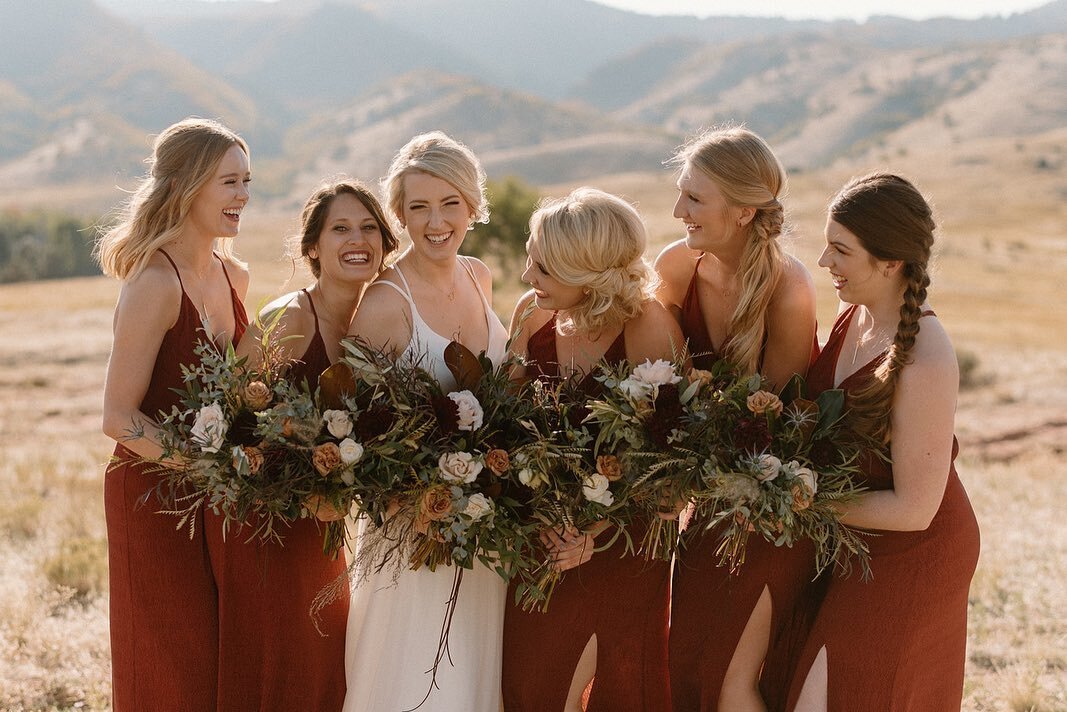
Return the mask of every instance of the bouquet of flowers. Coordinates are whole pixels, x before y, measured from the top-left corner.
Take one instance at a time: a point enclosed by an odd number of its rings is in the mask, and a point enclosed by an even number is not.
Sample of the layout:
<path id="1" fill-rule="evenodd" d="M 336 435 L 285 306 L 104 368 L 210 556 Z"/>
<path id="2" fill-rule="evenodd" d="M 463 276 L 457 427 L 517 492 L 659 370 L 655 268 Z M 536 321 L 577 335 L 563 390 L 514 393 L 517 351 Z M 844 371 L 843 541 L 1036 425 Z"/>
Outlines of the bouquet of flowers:
<path id="1" fill-rule="evenodd" d="M 733 571 L 744 563 L 746 541 L 751 534 L 761 535 L 778 546 L 790 546 L 799 538 L 809 538 L 815 545 L 818 571 L 833 562 L 847 571 L 853 557 L 858 559 L 865 573 L 869 570 L 866 545 L 858 533 L 842 525 L 834 503 L 847 500 L 859 491 L 853 481 L 861 446 L 850 437 L 842 421 L 845 394 L 839 390 L 826 390 L 814 400 L 806 399 L 803 380 L 796 376 L 779 396 L 763 389 L 759 375 L 722 381 L 710 392 L 699 437 L 703 440 L 701 473 L 704 486 L 692 493 L 707 528 L 724 527 L 719 548 L 720 564 L 728 564 Z"/>
<path id="2" fill-rule="evenodd" d="M 528 564 L 526 540 L 534 528 L 524 520 L 515 463 L 524 459 L 526 450 L 534 445 L 540 435 L 532 423 L 534 404 L 509 377 L 511 361 L 495 368 L 483 354 L 480 358 L 455 341 L 445 349 L 445 361 L 457 382 L 456 390 L 447 392 L 418 365 L 391 362 L 358 342 L 345 342 L 348 354 L 344 361 L 359 381 L 382 382 L 394 410 L 408 411 L 421 426 L 405 435 L 412 443 L 406 469 L 387 479 L 360 472 L 350 490 L 377 529 L 362 540 L 359 567 L 379 569 L 391 560 L 415 569 L 425 566 L 433 570 L 442 563 L 470 569 L 479 560 L 506 579 Z"/>
<path id="3" fill-rule="evenodd" d="M 285 377 L 289 364 L 279 357 L 277 342 L 270 338 L 280 314 L 262 327 L 262 364 L 254 369 L 229 346 L 223 351 L 210 341 L 198 344 L 199 365 L 183 368 L 186 389 L 181 403 L 163 418 L 160 426 L 165 458 L 182 457 L 188 464 L 180 470 L 167 470 L 156 489 L 164 501 L 175 505 L 171 512 L 193 533 L 196 512 L 205 505 L 223 517 L 224 534 L 231 526 L 251 526 L 250 538 L 283 541 L 285 525 L 299 518 L 315 516 L 325 521 L 324 551 L 335 555 L 345 540 L 344 516 L 351 505 L 356 470 L 382 477 L 405 467 L 407 459 L 402 449 L 414 449 L 413 441 L 388 437 L 387 431 L 417 432 L 417 425 L 400 418 L 382 418 L 376 407 L 383 398 L 373 384 L 350 396 L 367 404 L 362 410 L 348 411 L 338 392 L 344 389 L 343 374 L 331 369 L 321 376 L 319 389 L 312 393 L 305 382 L 295 383 Z"/>
<path id="4" fill-rule="evenodd" d="M 588 404 L 590 422 L 598 432 L 592 448 L 599 464 L 606 459 L 614 465 L 620 479 L 626 483 L 624 498 L 631 511 L 629 518 L 642 522 L 643 538 L 636 550 L 648 558 L 671 559 L 678 540 L 677 509 L 700 488 L 703 460 L 700 450 L 712 392 L 712 374 L 665 360 L 647 361 L 635 367 L 625 363 L 612 367 L 602 367 L 596 378 L 603 386 L 600 396 Z"/>

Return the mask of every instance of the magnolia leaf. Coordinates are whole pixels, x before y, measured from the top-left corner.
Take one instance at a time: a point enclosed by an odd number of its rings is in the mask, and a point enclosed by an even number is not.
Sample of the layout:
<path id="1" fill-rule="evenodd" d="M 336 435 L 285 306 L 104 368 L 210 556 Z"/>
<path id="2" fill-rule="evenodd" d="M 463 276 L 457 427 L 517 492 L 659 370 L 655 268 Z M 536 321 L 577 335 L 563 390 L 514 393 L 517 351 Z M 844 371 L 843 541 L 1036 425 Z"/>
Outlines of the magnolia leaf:
<path id="1" fill-rule="evenodd" d="M 444 350 L 444 356 L 445 364 L 456 380 L 460 390 L 475 391 L 484 372 L 478 357 L 466 347 L 456 341 L 451 341 Z"/>
<path id="2" fill-rule="evenodd" d="M 845 402 L 845 392 L 841 389 L 829 389 L 824 391 L 816 398 L 816 402 L 820 409 L 819 426 L 819 430 L 828 427 L 839 420 L 843 413 Z"/>
<path id="3" fill-rule="evenodd" d="M 344 397 L 355 394 L 356 388 L 352 370 L 346 363 L 335 363 L 321 373 L 319 380 L 319 391 L 323 407 L 327 409 L 345 409 Z"/>
<path id="4" fill-rule="evenodd" d="M 806 397 L 806 385 L 804 379 L 798 374 L 794 373 L 780 393 L 779 396 L 784 405 L 788 405 L 795 399 Z"/>

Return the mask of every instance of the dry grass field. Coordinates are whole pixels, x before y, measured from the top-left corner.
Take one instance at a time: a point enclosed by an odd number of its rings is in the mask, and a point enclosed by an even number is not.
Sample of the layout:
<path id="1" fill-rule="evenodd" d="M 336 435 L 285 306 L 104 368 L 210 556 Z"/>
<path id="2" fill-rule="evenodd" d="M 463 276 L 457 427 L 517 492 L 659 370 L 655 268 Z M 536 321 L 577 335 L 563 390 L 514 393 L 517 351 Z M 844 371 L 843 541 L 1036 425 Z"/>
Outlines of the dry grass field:
<path id="1" fill-rule="evenodd" d="M 1067 471 L 1062 460 L 1067 432 L 1067 350 L 1062 345 L 1067 326 L 1065 274 L 1067 270 L 1067 131 L 1024 140 L 976 142 L 930 151 L 866 156 L 862 165 L 895 170 L 913 178 L 933 199 L 943 226 L 932 300 L 967 365 L 957 424 L 962 450 L 958 467 L 978 515 L 983 537 L 981 560 L 972 586 L 965 704 L 966 711 L 1050 712 L 1067 708 L 1067 550 L 1059 504 L 1067 500 Z M 99 431 L 102 382 L 110 343 L 110 319 L 118 285 L 102 278 L 0 286 L 0 509 L 0 710 L 110 709 L 105 528 L 102 507 L 102 474 L 111 445 Z M 823 339 L 837 309 L 832 289 L 816 262 L 821 247 L 822 209 L 834 189 L 857 170 L 854 162 L 792 177 L 788 204 L 794 229 L 789 248 L 811 268 L 819 289 L 819 320 Z M 266 296 L 303 285 L 281 253 L 282 236 L 293 229 L 296 211 L 274 214 L 253 203 L 240 240 L 240 252 L 250 260 L 253 279 L 248 305 L 251 310 Z M 666 171 L 653 175 L 623 175 L 591 183 L 639 202 L 656 248 L 680 233 L 671 217 L 674 177 Z M 505 319 L 520 289 L 514 276 L 502 275 L 495 306 Z M 2 202 L 54 203 L 56 195 L 7 195 Z M 97 197 L 88 189 L 71 197 L 90 205 Z M 558 196 L 570 186 L 550 186 L 543 192 Z"/>

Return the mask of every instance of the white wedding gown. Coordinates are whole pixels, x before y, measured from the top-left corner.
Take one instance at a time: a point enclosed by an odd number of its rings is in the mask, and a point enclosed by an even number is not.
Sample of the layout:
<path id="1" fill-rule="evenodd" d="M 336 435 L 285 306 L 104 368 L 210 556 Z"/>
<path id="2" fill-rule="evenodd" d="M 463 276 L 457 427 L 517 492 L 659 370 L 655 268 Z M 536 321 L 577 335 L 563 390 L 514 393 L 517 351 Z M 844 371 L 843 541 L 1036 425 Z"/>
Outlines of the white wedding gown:
<path id="1" fill-rule="evenodd" d="M 464 569 L 448 638 L 448 654 L 442 658 L 436 672 L 436 687 L 431 690 L 432 669 L 438 649 L 456 571 L 456 566 L 439 566 L 435 572 L 387 566 L 380 572 L 370 574 L 352 593 L 346 640 L 346 693 L 344 712 L 401 712 L 418 707 L 419 712 L 498 712 L 501 707 L 500 687 L 503 620 L 507 586 L 501 576 L 478 562 L 473 569 Z M 422 359 L 419 364 L 430 370 L 445 388 L 454 387 L 455 381 L 445 366 L 442 353 L 449 340 L 431 331 L 418 313 L 403 274 L 396 269 L 405 289 L 384 280 L 408 300 L 412 318 L 412 340 L 403 356 Z M 503 359 L 508 334 L 481 294 L 489 332 L 489 357 L 497 366 Z M 362 541 L 369 526 L 363 519 L 359 536 Z M 472 279 L 471 267 L 460 257 Z M 357 542 L 356 557 L 361 552 Z"/>

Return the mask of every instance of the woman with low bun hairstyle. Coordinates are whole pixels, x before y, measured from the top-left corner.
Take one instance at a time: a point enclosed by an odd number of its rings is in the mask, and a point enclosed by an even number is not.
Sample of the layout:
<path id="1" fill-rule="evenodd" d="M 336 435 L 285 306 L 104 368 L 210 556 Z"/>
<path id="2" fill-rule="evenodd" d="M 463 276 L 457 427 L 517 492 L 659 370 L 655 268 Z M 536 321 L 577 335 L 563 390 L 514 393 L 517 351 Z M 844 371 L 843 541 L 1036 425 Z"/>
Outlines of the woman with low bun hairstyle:
<path id="1" fill-rule="evenodd" d="M 541 712 L 545 710 L 581 710 L 583 692 L 594 678 L 586 711 L 649 712 L 671 709 L 667 666 L 667 629 L 669 609 L 669 564 L 626 553 L 623 536 L 607 550 L 592 554 L 596 536 L 602 546 L 612 533 L 598 529 L 543 533 L 558 569 L 571 569 L 555 588 L 547 612 L 523 612 L 510 595 L 505 618 L 503 688 L 505 709 L 509 712 Z M 512 323 L 512 351 L 525 357 L 528 364 L 514 375 L 518 378 L 554 380 L 580 377 L 582 387 L 595 384 L 589 372 L 602 360 L 610 364 L 672 358 L 682 350 L 682 332 L 668 311 L 653 298 L 653 274 L 645 262 L 646 232 L 638 212 L 623 199 L 591 188 L 579 188 L 563 199 L 543 202 L 531 219 L 527 266 L 522 279 L 533 288 L 517 304 Z"/>
<path id="2" fill-rule="evenodd" d="M 687 142 L 668 163 L 679 168 L 674 216 L 685 225 L 686 237 L 666 247 L 655 262 L 661 285 L 656 296 L 680 321 L 695 368 L 710 369 L 722 359 L 744 374 L 761 373 L 775 389 L 784 387 L 793 374 L 804 375 L 817 350 L 814 291 L 811 276 L 799 260 L 784 253 L 779 243 L 784 221 L 783 201 L 786 173 L 765 140 L 743 127 L 711 129 Z M 814 574 L 814 552 L 809 543 L 800 541 L 791 548 L 778 548 L 760 537 L 749 537 L 744 564 L 736 573 L 718 565 L 718 529 L 707 530 L 705 514 L 698 513 L 689 524 L 674 568 L 670 646 L 670 670 L 674 709 L 679 712 L 762 711 L 781 691 L 785 667 L 767 656 L 770 644 L 788 631 L 792 606 Z"/>
<path id="3" fill-rule="evenodd" d="M 104 390 L 103 432 L 118 442 L 103 481 L 108 542 L 113 698 L 115 712 L 142 710 L 215 710 L 219 687 L 229 661 L 221 656 L 217 576 L 224 552 L 204 535 L 206 515 L 198 509 L 193 538 L 175 530 L 172 518 L 158 514 L 161 504 L 156 498 L 141 499 L 159 483 L 158 463 L 145 461 L 163 456 L 156 417 L 179 403 L 184 384 L 182 366 L 197 364 L 196 342 L 211 338 L 220 349 L 239 341 L 248 323 L 242 302 L 249 280 L 245 267 L 233 257 L 232 243 L 249 197 L 250 166 L 248 146 L 236 133 L 214 120 L 186 119 L 167 128 L 156 138 L 148 174 L 130 198 L 117 223 L 102 234 L 96 250 L 104 273 L 122 280 L 113 326 L 114 338 Z M 164 463 L 181 469 L 186 463 L 176 460 Z"/>
<path id="4" fill-rule="evenodd" d="M 829 271 L 841 302 L 840 313 L 822 353 L 810 370 L 809 385 L 814 394 L 831 387 L 844 389 L 850 427 L 872 444 L 861 461 L 861 483 L 867 490 L 840 507 L 843 524 L 877 534 L 868 538 L 872 579 L 865 581 L 854 571 L 849 577 L 827 576 L 825 596 L 804 647 L 790 693 L 789 708 L 806 712 L 959 710 L 962 698 L 969 587 L 979 555 L 979 532 L 974 513 L 953 465 L 959 448 L 953 430 L 959 379 L 957 359 L 945 330 L 927 302 L 928 268 L 935 227 L 931 209 L 919 191 L 907 180 L 891 174 L 874 174 L 849 182 L 831 202 L 825 233 L 827 245 L 818 263 Z"/>

